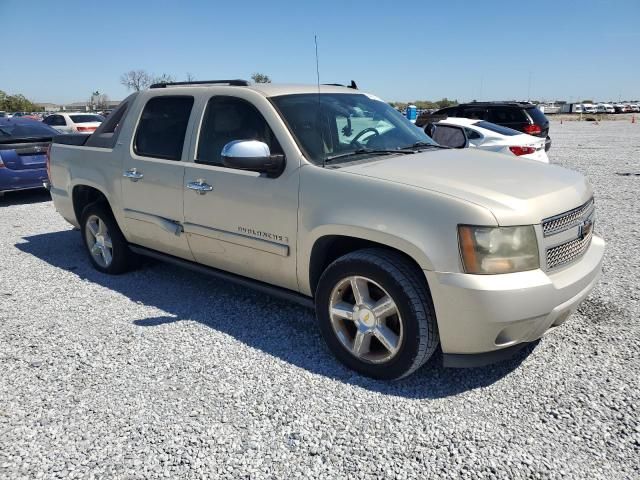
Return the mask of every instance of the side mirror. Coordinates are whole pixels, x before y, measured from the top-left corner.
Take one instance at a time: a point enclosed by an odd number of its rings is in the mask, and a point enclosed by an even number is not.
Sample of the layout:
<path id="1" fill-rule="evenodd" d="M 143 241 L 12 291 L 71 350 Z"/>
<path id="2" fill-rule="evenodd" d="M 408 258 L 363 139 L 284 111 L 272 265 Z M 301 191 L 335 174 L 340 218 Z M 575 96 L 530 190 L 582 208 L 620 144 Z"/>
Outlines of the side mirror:
<path id="1" fill-rule="evenodd" d="M 263 142 L 255 140 L 235 140 L 226 144 L 222 151 L 221 158 L 224 166 L 241 170 L 254 171 L 267 174 L 270 177 L 276 177 L 281 174 L 284 169 L 285 163 L 285 159 L 284 155 L 271 155 L 270 150 L 267 144 Z"/>
<path id="2" fill-rule="evenodd" d="M 458 149 L 468 147 L 468 140 L 465 132 L 462 127 L 450 125 L 442 125 L 437 123 L 432 125 L 432 127 L 430 135 L 432 139 L 442 146 Z"/>

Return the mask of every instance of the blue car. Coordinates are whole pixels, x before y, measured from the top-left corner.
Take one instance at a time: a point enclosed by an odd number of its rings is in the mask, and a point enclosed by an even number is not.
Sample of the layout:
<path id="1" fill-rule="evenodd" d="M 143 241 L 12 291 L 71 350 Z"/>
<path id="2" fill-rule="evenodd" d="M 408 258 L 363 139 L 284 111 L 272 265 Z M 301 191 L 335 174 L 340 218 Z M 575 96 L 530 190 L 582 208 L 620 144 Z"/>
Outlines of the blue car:
<path id="1" fill-rule="evenodd" d="M 46 153 L 53 137 L 60 133 L 46 124 L 31 119 L 17 118 L 0 118 L 0 196 L 7 191 L 41 188 L 48 180 L 46 165 Z"/>

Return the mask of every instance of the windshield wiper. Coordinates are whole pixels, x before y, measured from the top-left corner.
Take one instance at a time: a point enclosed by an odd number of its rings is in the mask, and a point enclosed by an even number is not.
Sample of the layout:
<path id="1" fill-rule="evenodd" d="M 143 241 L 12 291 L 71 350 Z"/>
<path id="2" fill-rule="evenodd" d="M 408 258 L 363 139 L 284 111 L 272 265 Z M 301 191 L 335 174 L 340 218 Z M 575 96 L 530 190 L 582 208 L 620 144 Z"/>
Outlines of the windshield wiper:
<path id="1" fill-rule="evenodd" d="M 332 161 L 338 159 L 365 154 L 381 155 L 398 154 L 410 154 L 415 153 L 415 151 L 406 149 L 368 149 L 364 148 L 353 151 L 336 155 L 330 156 L 324 159 L 324 162 L 327 163 Z"/>
<path id="2" fill-rule="evenodd" d="M 445 146 L 433 143 L 423 141 L 419 141 L 411 145 L 402 148 L 407 149 L 411 149 L 418 148 L 422 147 L 435 148 L 449 149 L 450 147 Z"/>

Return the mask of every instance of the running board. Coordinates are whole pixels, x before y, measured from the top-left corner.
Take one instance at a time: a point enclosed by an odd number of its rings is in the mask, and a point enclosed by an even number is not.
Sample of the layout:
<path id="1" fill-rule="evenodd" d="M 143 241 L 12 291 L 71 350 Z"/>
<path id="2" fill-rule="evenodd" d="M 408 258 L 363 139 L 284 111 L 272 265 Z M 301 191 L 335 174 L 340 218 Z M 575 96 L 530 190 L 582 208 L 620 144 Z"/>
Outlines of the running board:
<path id="1" fill-rule="evenodd" d="M 266 283 L 224 271 L 186 260 L 143 247 L 135 245 L 128 246 L 134 253 L 169 263 L 230 282 L 276 297 L 299 304 L 300 305 L 311 309 L 315 308 L 314 303 L 312 298 L 284 288 L 270 285 Z"/>

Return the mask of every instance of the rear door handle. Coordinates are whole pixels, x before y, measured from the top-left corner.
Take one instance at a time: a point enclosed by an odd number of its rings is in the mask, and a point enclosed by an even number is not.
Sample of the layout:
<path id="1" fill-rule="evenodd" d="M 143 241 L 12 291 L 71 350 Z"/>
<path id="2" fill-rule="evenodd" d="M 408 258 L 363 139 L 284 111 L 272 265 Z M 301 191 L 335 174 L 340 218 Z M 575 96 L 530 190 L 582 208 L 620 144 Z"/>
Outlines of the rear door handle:
<path id="1" fill-rule="evenodd" d="M 123 177 L 129 178 L 131 181 L 136 182 L 141 179 L 142 179 L 144 175 L 140 172 L 138 172 L 136 168 L 133 168 L 128 170 L 123 173 Z"/>
<path id="2" fill-rule="evenodd" d="M 213 190 L 213 186 L 206 183 L 204 179 L 197 179 L 196 181 L 187 183 L 186 186 L 190 189 L 196 191 L 198 194 L 203 195 L 208 192 Z"/>

